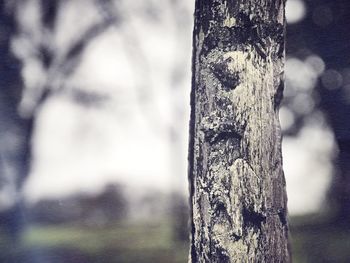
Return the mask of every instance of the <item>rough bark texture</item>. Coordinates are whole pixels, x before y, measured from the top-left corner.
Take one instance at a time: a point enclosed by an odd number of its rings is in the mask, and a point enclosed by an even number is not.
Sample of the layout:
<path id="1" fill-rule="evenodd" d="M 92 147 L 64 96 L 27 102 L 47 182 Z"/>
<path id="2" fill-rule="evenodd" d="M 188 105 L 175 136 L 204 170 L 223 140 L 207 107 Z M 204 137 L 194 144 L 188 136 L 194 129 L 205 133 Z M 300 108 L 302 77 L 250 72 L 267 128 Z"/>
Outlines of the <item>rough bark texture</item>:
<path id="1" fill-rule="evenodd" d="M 192 213 L 192 232 L 189 262 L 290 262 L 287 246 L 288 229 L 286 216 L 287 210 L 284 174 L 282 169 L 281 136 L 278 115 L 278 110 L 283 91 L 284 41 L 284 31 L 285 25 L 283 0 L 230 0 L 196 0 L 193 46 L 193 78 L 191 100 L 191 118 L 189 164 L 190 193 Z"/>

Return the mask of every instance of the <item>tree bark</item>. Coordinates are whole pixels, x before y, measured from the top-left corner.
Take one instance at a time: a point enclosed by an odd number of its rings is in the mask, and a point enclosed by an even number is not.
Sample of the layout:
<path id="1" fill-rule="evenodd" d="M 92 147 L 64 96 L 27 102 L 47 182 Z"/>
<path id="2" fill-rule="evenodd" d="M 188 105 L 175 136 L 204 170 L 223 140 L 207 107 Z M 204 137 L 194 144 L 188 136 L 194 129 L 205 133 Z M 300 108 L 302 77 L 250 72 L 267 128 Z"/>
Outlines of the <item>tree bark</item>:
<path id="1" fill-rule="evenodd" d="M 192 81 L 189 162 L 189 171 L 191 210 L 191 242 L 189 262 L 290 262 L 287 245 L 288 233 L 285 182 L 282 166 L 281 145 L 281 134 L 278 116 L 278 110 L 284 88 L 284 35 L 285 29 L 284 0 L 239 0 L 235 1 L 219 0 L 196 0 L 193 40 L 193 77 Z"/>

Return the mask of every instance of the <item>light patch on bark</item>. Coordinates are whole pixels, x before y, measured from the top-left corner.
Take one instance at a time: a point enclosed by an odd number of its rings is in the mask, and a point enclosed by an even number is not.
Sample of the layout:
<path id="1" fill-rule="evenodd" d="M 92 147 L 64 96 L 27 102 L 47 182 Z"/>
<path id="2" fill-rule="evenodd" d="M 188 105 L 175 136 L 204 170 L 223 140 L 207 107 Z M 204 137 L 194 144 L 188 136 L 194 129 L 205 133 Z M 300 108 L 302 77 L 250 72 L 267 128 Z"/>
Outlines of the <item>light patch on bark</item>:
<path id="1" fill-rule="evenodd" d="M 235 17 L 231 16 L 227 6 L 227 2 L 222 2 L 221 6 L 220 4 L 221 11 L 224 15 L 225 13 L 225 19 L 223 25 L 224 26 L 228 27 L 232 27 L 236 24 L 236 20 Z"/>
<path id="2" fill-rule="evenodd" d="M 230 17 L 228 16 L 224 21 L 223 26 L 232 27 L 236 24 L 236 19 L 234 17 Z"/>

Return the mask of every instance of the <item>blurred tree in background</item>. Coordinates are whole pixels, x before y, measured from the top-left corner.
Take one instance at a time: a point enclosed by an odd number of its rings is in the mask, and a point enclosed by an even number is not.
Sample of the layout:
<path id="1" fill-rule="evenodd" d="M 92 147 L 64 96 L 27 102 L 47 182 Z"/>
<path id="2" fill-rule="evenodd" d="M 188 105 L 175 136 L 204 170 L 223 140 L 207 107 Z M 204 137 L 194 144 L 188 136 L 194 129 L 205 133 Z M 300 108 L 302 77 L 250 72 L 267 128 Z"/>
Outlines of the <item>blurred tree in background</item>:
<path id="1" fill-rule="evenodd" d="M 302 60 L 308 60 L 314 70 L 320 72 L 320 78 L 316 81 L 314 90 L 308 99 L 303 101 L 305 107 L 312 107 L 304 112 L 300 111 L 293 102 L 295 98 L 288 98 L 285 102 L 289 108 L 293 110 L 296 118 L 295 124 L 291 128 L 286 131 L 287 135 L 297 132 L 304 123 L 310 120 L 308 117 L 314 112 L 321 110 L 325 115 L 327 122 L 333 131 L 338 148 L 337 169 L 330 191 L 331 208 L 336 221 L 342 221 L 348 224 L 350 217 L 350 179 L 349 172 L 350 128 L 349 77 L 349 40 L 350 36 L 346 26 L 350 21 L 350 4 L 348 1 L 338 0 L 333 1 L 323 0 L 310 0 L 305 2 L 307 8 L 307 12 L 305 18 L 301 22 L 289 25 L 288 31 L 287 54 L 291 57 L 295 57 Z"/>
<path id="2" fill-rule="evenodd" d="M 178 123 L 164 123 L 161 117 L 155 116 L 153 106 L 153 88 L 150 81 L 149 56 L 144 50 L 144 41 L 139 37 L 141 30 L 137 33 L 132 33 L 135 16 L 155 25 L 163 19 L 165 8 L 170 10 L 170 30 L 178 37 L 183 36 L 183 23 L 189 22 L 176 14 L 186 12 L 180 1 L 168 1 L 161 4 L 150 1 L 146 3 L 127 3 L 123 1 L 95 0 L 83 1 L 79 0 L 71 1 L 12 0 L 0 2 L 1 36 L 0 54 L 5 62 L 1 66 L 1 133 L 0 165 L 1 173 L 1 211 L 0 215 L 1 229 L 1 242 L 2 252 L 0 258 L 1 262 L 95 262 L 107 249 L 112 256 L 103 262 L 139 262 L 138 256 L 143 254 L 144 262 L 154 262 L 163 257 L 172 258 L 169 262 L 178 262 L 178 256 L 169 256 L 178 246 L 172 248 L 168 246 L 173 240 L 187 239 L 187 212 L 183 194 L 178 193 L 182 185 L 178 180 L 183 164 L 177 160 L 182 147 L 179 141 L 184 131 L 177 129 Z M 40 118 L 52 102 L 63 97 L 86 110 L 103 108 L 122 94 L 111 95 L 102 87 L 88 88 L 75 80 L 85 62 L 88 51 L 100 38 L 115 30 L 122 40 L 123 50 L 133 71 L 134 79 L 129 79 L 130 87 L 135 88 L 140 108 L 153 129 L 165 133 L 171 147 L 173 181 L 171 195 L 154 193 L 150 203 L 143 206 L 141 211 L 133 210 L 132 218 L 139 213 L 150 217 L 147 222 L 153 221 L 153 225 L 131 226 L 125 222 L 129 205 L 143 202 L 125 196 L 124 187 L 107 186 L 98 193 L 88 194 L 80 193 L 65 198 L 53 199 L 44 199 L 35 204 L 27 204 L 24 196 L 23 189 L 37 162 L 41 160 L 36 151 L 38 133 L 41 123 Z M 176 58 L 173 62 L 167 81 L 169 95 L 182 93 L 183 82 L 185 75 L 183 64 L 184 52 L 177 52 Z M 85 247 L 78 247 L 85 242 L 75 243 L 75 249 L 60 250 L 60 236 L 64 248 L 76 236 L 83 241 L 87 239 L 85 234 L 94 236 L 89 239 L 96 239 L 96 246 L 89 247 L 86 252 L 81 252 Z M 169 230 L 169 223 L 164 226 L 154 219 L 151 207 L 155 207 L 162 219 L 169 214 L 169 208 L 174 218 L 165 220 L 174 223 L 174 227 Z M 172 103 L 169 107 L 170 116 L 184 119 L 185 112 L 182 108 L 183 103 Z M 183 49 L 185 42 L 180 41 L 173 47 L 174 51 Z M 52 225 L 61 226 L 62 234 L 57 236 Z M 31 238 L 32 236 L 42 238 L 45 244 L 37 244 Z M 111 229 L 114 234 L 108 235 L 101 229 Z M 68 225 L 74 225 L 70 232 L 64 233 Z M 95 232 L 84 227 L 100 227 Z M 80 10 L 83 17 L 74 17 Z M 149 238 L 149 245 L 145 244 L 144 238 Z M 14 241 L 10 245 L 7 241 L 8 237 Z M 181 245 L 181 251 L 186 251 L 185 246 Z M 50 238 L 55 242 L 51 245 Z M 134 10 L 138 15 L 134 16 Z"/>
<path id="3" fill-rule="evenodd" d="M 298 1 L 289 0 L 291 12 L 301 7 L 305 13 L 302 20 L 295 22 L 291 21 L 287 28 L 287 54 L 289 58 L 287 62 L 287 86 L 284 104 L 292 112 L 293 122 L 285 131 L 286 136 L 296 136 L 309 123 L 315 123 L 325 130 L 330 129 L 337 150 L 334 158 L 334 165 L 332 178 L 326 202 L 323 202 L 322 212 L 312 216 L 306 216 L 292 219 L 292 235 L 295 241 L 294 249 L 296 262 L 348 262 L 350 258 L 348 251 L 350 240 L 350 176 L 349 172 L 350 132 L 350 116 L 349 55 L 350 49 L 349 42 L 350 36 L 347 26 L 350 21 L 350 2 L 342 0 L 314 0 Z M 319 145 L 327 145 L 332 139 L 319 141 Z M 317 177 L 317 174 L 310 173 L 309 177 Z M 288 69 L 292 74 L 288 76 Z M 299 66 L 299 70 L 294 69 Z"/>
<path id="4" fill-rule="evenodd" d="M 0 8 L 2 21 L 1 26 L 1 56 L 3 56 L 1 68 L 1 89 L 2 125 L 1 140 L 2 144 L 1 153 L 1 172 L 2 187 L 12 192 L 11 208 L 8 212 L 12 214 L 10 221 L 4 226 L 9 228 L 12 237 L 17 238 L 18 234 L 23 226 L 24 206 L 20 192 L 31 168 L 32 156 L 32 143 L 37 113 L 50 96 L 65 89 L 65 80 L 73 73 L 80 60 L 86 46 L 110 25 L 115 22 L 115 17 L 104 17 L 86 30 L 81 32 L 64 47 L 57 45 L 55 37 L 57 17 L 60 8 L 66 1 L 29 1 L 1 1 Z M 33 8 L 32 13 L 39 12 L 38 20 L 33 23 L 25 12 L 27 8 Z M 89 102 L 95 102 L 98 98 L 90 94 L 80 94 L 79 98 L 90 96 Z M 99 1 L 96 1 L 96 8 L 100 7 Z M 81 99 L 81 103 L 88 103 Z"/>
<path id="5" fill-rule="evenodd" d="M 22 185 L 23 177 L 27 175 L 29 170 L 28 155 L 30 151 L 30 132 L 32 125 L 31 121 L 24 119 L 18 114 L 17 107 L 21 99 L 21 92 L 23 88 L 23 84 L 21 76 L 21 66 L 20 62 L 11 51 L 11 40 L 18 30 L 16 19 L 10 2 L 5 1 L 1 1 L 0 6 L 0 32 L 1 36 L 0 49 L 1 62 L 0 69 L 1 74 L 0 83 L 1 92 L 0 99 L 1 128 L 0 137 L 1 144 L 0 155 L 0 175 L 1 191 L 6 192 L 8 196 L 5 200 L 1 200 L 4 204 L 2 209 L 7 209 L 7 219 L 5 223 L 6 229 L 15 240 L 21 224 L 22 210 L 19 199 L 16 194 L 17 189 Z"/>

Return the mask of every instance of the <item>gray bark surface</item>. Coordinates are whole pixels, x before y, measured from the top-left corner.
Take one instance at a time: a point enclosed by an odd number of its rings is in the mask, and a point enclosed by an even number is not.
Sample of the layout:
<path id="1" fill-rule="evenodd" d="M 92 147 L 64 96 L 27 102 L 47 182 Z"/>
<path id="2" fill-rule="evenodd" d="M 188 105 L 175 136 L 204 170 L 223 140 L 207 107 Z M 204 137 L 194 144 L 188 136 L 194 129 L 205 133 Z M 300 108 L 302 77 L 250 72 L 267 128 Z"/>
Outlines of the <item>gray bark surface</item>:
<path id="1" fill-rule="evenodd" d="M 193 42 L 193 55 L 189 160 L 189 170 L 191 213 L 191 244 L 189 262 L 290 262 L 287 245 L 288 233 L 285 181 L 282 167 L 281 144 L 281 134 L 278 116 L 278 110 L 284 88 L 284 31 L 285 27 L 284 0 L 239 0 L 235 1 L 219 0 L 196 0 Z"/>

